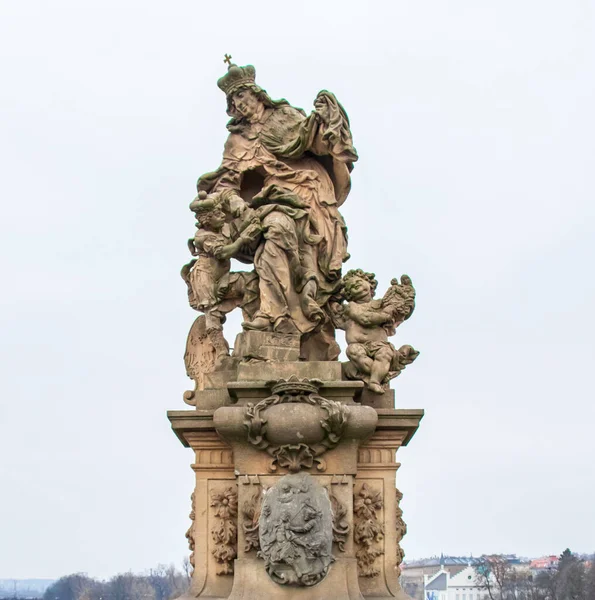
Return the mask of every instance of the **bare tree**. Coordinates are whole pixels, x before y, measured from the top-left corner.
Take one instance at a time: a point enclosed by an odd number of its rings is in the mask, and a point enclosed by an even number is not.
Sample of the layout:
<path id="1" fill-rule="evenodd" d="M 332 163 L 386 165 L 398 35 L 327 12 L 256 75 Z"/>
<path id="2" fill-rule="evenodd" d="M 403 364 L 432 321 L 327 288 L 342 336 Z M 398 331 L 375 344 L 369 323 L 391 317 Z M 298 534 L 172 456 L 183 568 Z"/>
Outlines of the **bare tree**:
<path id="1" fill-rule="evenodd" d="M 48 587 L 43 596 L 43 600 L 98 600 L 101 594 L 102 583 L 95 580 L 82 573 L 78 573 L 62 577 Z"/>
<path id="2" fill-rule="evenodd" d="M 185 555 L 182 562 L 182 570 L 186 583 L 186 589 L 190 585 L 193 568 L 191 564 L 189 556 Z"/>
<path id="3" fill-rule="evenodd" d="M 586 579 L 585 600 L 595 600 L 595 553 L 590 558 L 590 566 L 586 574 Z"/>
<path id="4" fill-rule="evenodd" d="M 519 600 L 519 575 L 505 555 L 493 554 L 495 555 L 484 555 L 478 559 L 474 567 L 476 576 L 475 579 L 476 585 L 486 592 L 490 600 Z"/>

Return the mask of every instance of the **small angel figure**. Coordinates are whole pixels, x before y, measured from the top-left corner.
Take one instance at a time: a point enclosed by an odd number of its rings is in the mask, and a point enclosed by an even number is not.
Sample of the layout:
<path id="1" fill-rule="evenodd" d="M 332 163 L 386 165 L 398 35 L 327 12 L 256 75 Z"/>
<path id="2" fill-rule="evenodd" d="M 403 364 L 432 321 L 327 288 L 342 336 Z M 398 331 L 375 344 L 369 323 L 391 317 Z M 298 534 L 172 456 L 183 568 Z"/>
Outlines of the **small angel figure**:
<path id="1" fill-rule="evenodd" d="M 349 271 L 343 278 L 342 296 L 347 300 L 346 304 L 334 304 L 332 310 L 335 326 L 346 331 L 347 346 L 346 353 L 349 360 L 346 369 L 346 376 L 351 379 L 361 379 L 366 383 L 369 390 L 382 395 L 389 380 L 399 375 L 401 371 L 420 354 L 411 346 L 405 345 L 397 350 L 387 339 L 394 334 L 397 327 L 412 315 L 415 303 L 415 292 L 410 278 L 406 275 L 402 276 L 401 281 L 393 279 L 390 287 L 382 299 L 373 299 L 377 284 L 374 274 L 357 269 Z"/>
<path id="2" fill-rule="evenodd" d="M 259 307 L 258 286 L 258 278 L 255 272 L 231 272 L 231 257 L 242 259 L 242 252 L 246 250 L 261 233 L 260 220 L 251 209 L 240 210 L 230 208 L 234 201 L 239 199 L 233 193 L 223 192 L 208 195 L 201 191 L 198 196 L 189 206 L 195 214 L 197 220 L 195 237 L 188 240 L 188 245 L 192 255 L 198 257 L 183 267 L 181 274 L 187 284 L 190 305 L 195 309 L 205 313 L 207 335 L 216 352 L 216 367 L 229 353 L 229 348 L 222 331 L 225 315 L 237 307 L 241 307 L 245 318 L 251 319 Z"/>

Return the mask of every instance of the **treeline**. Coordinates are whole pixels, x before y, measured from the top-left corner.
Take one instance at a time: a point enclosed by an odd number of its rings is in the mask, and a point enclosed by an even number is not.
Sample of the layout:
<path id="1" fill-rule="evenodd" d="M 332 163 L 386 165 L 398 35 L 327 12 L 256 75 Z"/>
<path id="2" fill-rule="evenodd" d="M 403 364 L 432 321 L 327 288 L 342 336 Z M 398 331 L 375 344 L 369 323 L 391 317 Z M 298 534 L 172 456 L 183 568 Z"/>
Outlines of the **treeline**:
<path id="1" fill-rule="evenodd" d="M 483 556 L 475 563 L 476 583 L 485 593 L 484 600 L 595 600 L 595 555 L 588 557 L 576 555 L 567 549 L 560 555 L 558 564 L 556 568 L 542 570 L 535 573 L 512 564 L 502 555 Z"/>
<path id="2" fill-rule="evenodd" d="M 169 600 L 181 596 L 188 588 L 190 580 L 190 566 L 185 563 L 181 572 L 172 565 L 168 566 L 161 565 L 145 574 L 139 575 L 130 572 L 119 574 L 106 581 L 101 581 L 80 573 L 64 576 L 52 584 L 44 593 L 43 600 Z"/>

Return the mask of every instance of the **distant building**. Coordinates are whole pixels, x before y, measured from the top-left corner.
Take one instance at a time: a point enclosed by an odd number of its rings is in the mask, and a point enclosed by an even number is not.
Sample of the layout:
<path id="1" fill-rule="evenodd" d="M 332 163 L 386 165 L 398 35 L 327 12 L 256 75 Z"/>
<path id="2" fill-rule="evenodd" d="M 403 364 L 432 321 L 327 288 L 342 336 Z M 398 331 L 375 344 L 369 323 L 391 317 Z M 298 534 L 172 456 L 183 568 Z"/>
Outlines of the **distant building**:
<path id="1" fill-rule="evenodd" d="M 425 576 L 424 589 L 424 600 L 482 600 L 486 592 L 476 583 L 475 571 L 472 566 L 468 565 L 453 575 L 448 571 L 444 569 L 432 576 Z"/>
<path id="2" fill-rule="evenodd" d="M 458 557 L 441 555 L 440 557 L 434 557 L 407 562 L 402 565 L 401 583 L 404 589 L 410 596 L 416 600 L 426 600 L 426 584 L 432 582 L 430 591 L 437 593 L 430 597 L 434 600 L 447 600 L 445 589 L 437 589 L 442 586 L 443 577 L 439 577 L 434 581 L 435 576 L 442 573 L 448 573 L 449 577 L 453 577 L 464 570 L 477 559 L 470 557 Z M 444 597 L 441 597 L 440 592 L 443 592 Z"/>
<path id="3" fill-rule="evenodd" d="M 530 564 L 530 568 L 533 573 L 537 573 L 545 571 L 555 570 L 558 566 L 559 558 L 560 557 L 553 555 L 531 560 Z"/>
<path id="4" fill-rule="evenodd" d="M 478 564 L 479 559 L 472 557 L 457 557 L 440 555 L 442 556 L 406 562 L 402 566 L 401 584 L 406 592 L 416 600 L 483 600 L 487 593 L 476 585 L 474 565 Z M 517 570 L 525 570 L 529 565 L 528 560 L 519 558 L 515 555 L 506 555 L 504 559 Z"/>

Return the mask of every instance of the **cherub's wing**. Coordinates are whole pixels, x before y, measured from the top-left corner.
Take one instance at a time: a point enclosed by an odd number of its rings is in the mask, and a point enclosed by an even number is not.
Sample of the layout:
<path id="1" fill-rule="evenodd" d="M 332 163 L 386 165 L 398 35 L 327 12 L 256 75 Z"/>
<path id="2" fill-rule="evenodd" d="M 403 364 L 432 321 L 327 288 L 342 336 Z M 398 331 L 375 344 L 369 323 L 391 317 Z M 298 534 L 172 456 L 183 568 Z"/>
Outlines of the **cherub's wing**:
<path id="1" fill-rule="evenodd" d="M 187 340 L 186 349 L 184 357 L 187 375 L 196 382 L 196 389 L 199 390 L 203 388 L 203 375 L 213 371 L 215 364 L 215 349 L 208 337 L 206 330 L 206 317 L 200 314 L 194 322 L 190 330 Z"/>

